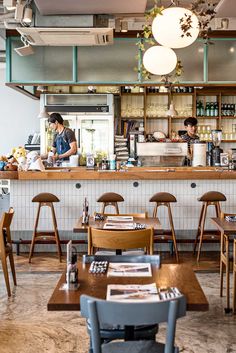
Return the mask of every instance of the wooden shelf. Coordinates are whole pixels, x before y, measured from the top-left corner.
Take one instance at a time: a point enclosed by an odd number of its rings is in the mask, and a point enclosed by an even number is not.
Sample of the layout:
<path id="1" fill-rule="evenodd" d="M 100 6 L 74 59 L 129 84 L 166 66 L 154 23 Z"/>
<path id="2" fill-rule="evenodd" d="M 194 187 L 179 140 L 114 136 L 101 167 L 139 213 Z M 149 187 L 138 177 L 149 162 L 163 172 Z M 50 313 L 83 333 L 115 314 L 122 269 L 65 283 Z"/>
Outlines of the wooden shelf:
<path id="1" fill-rule="evenodd" d="M 227 143 L 235 143 L 236 141 L 236 140 L 223 140 L 220 142 Z"/>
<path id="2" fill-rule="evenodd" d="M 197 119 L 218 119 L 221 117 L 217 116 L 196 116 Z"/>
<path id="3" fill-rule="evenodd" d="M 222 119 L 236 119 L 236 117 L 232 116 L 221 116 Z"/>
<path id="4" fill-rule="evenodd" d="M 121 93 L 121 96 L 144 96 L 145 93 L 143 92 L 136 92 L 132 93 Z"/>
<path id="5" fill-rule="evenodd" d="M 125 120 L 123 119 L 127 120 L 134 119 L 132 120 L 139 119 L 137 120 L 141 119 L 144 119 L 144 117 L 140 117 L 142 116 L 138 117 L 121 117 L 122 120 Z"/>

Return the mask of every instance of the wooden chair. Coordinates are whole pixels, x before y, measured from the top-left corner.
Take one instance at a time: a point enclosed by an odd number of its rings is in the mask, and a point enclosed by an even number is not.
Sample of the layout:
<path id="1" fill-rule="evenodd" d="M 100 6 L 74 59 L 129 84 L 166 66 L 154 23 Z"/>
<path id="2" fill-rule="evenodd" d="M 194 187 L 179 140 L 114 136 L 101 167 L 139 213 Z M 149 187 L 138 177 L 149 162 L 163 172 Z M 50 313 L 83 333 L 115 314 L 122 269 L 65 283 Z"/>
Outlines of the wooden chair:
<path id="1" fill-rule="evenodd" d="M 94 248 L 100 248 L 113 250 L 122 249 L 128 250 L 132 249 L 143 248 L 145 249 L 146 253 L 152 255 L 153 253 L 153 228 L 150 228 L 142 230 L 117 231 L 109 230 L 101 230 L 89 227 L 88 228 L 88 255 L 94 255 Z"/>
<path id="2" fill-rule="evenodd" d="M 233 312 L 236 313 L 236 237 L 234 237 L 233 255 Z"/>
<path id="3" fill-rule="evenodd" d="M 186 301 L 184 295 L 174 300 L 158 302 L 149 302 L 129 303 L 100 300 L 84 295 L 82 295 L 80 299 L 81 310 L 82 316 L 84 310 L 88 310 L 91 329 L 91 333 L 92 349 L 93 353 L 135 353 L 139 352 L 148 353 L 152 352 L 161 353 L 176 353 L 180 350 L 175 346 L 175 337 L 176 323 L 177 319 L 186 315 Z M 166 343 L 158 343 L 154 340 L 134 340 L 135 338 L 131 336 L 134 331 L 130 333 L 130 338 L 125 341 L 118 341 L 102 344 L 100 329 L 104 324 L 111 325 L 119 325 L 127 328 L 131 326 L 142 325 L 152 325 L 167 322 L 166 337 Z"/>
<path id="4" fill-rule="evenodd" d="M 2 265 L 3 272 L 7 289 L 8 296 L 10 297 L 11 293 L 9 279 L 7 264 L 7 257 L 9 257 L 10 266 L 11 268 L 14 285 L 17 285 L 13 254 L 12 247 L 11 235 L 10 230 L 10 226 L 13 218 L 14 212 L 13 208 L 10 208 L 8 212 L 3 214 L 3 215 L 0 222 L 0 254 Z"/>
<path id="5" fill-rule="evenodd" d="M 221 298 L 223 295 L 223 275 L 224 271 L 223 266 L 225 266 L 226 278 L 226 293 L 227 293 L 229 293 L 230 287 L 230 264 L 233 260 L 232 253 L 230 255 L 230 241 L 232 242 L 230 235 L 226 234 L 221 234 L 220 251 L 220 294 Z M 220 216 L 223 220 L 226 216 L 236 216 L 236 214 L 232 214 L 226 213 L 221 212 Z M 228 295 L 228 294 L 227 295 L 227 308 L 230 308 L 230 299 Z"/>
<path id="6" fill-rule="evenodd" d="M 120 195 L 116 193 L 112 192 L 107 192 L 109 193 L 105 193 L 98 198 L 97 201 L 97 202 L 102 203 L 101 212 L 103 215 L 105 211 L 105 208 L 108 206 L 112 206 L 115 208 L 116 214 L 119 214 L 118 202 L 123 202 L 124 200 L 124 198 Z"/>
<path id="7" fill-rule="evenodd" d="M 225 195 L 217 191 L 211 191 L 206 193 L 205 193 L 197 200 L 201 202 L 202 202 L 202 206 L 199 221 L 197 233 L 194 246 L 194 253 L 195 253 L 197 245 L 197 243 L 199 243 L 198 247 L 197 262 L 201 261 L 200 260 L 201 250 L 203 241 L 207 239 L 216 239 L 220 242 L 220 236 L 218 231 L 205 230 L 205 223 L 207 212 L 207 208 L 211 205 L 215 207 L 216 215 L 216 217 L 220 217 L 221 211 L 220 202 L 222 202 L 226 201 L 226 199 Z"/>

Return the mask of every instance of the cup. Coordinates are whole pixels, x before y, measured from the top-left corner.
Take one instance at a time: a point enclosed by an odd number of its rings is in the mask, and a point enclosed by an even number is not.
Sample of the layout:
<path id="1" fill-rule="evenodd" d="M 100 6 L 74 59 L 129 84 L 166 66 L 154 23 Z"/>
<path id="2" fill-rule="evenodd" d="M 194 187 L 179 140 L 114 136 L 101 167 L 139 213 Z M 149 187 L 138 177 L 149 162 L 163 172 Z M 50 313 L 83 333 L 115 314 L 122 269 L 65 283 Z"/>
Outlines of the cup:
<path id="1" fill-rule="evenodd" d="M 69 158 L 69 163 L 70 167 L 77 167 L 79 163 L 79 156 L 77 155 L 71 155 Z"/>

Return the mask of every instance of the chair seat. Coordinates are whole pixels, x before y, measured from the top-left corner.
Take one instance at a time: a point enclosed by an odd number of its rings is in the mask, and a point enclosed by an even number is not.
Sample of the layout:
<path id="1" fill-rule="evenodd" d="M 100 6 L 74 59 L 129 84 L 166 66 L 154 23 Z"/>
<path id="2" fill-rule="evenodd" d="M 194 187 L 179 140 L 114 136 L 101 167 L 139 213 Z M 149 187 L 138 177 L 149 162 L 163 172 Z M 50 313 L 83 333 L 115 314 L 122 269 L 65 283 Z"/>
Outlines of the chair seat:
<path id="1" fill-rule="evenodd" d="M 98 198 L 97 201 L 98 202 L 123 202 L 124 200 L 124 198 L 120 195 L 116 193 L 110 192 L 109 193 L 105 193 Z"/>
<path id="2" fill-rule="evenodd" d="M 209 191 L 211 192 L 204 193 L 199 199 L 198 197 L 198 201 L 213 202 L 220 201 L 218 202 L 222 201 L 226 201 L 226 199 L 225 195 L 220 192 L 216 191 Z"/>
<path id="3" fill-rule="evenodd" d="M 160 192 L 155 194 L 150 198 L 149 202 L 177 202 L 177 201 L 174 195 L 171 194 L 166 192 Z"/>
<path id="4" fill-rule="evenodd" d="M 151 353 L 164 353 L 165 347 L 165 345 L 161 343 L 158 343 L 154 341 L 149 341 L 141 340 L 139 341 L 133 341 L 117 342 L 113 342 L 105 344 L 102 345 L 102 353 L 146 353 L 144 352 Z"/>
<path id="5" fill-rule="evenodd" d="M 54 194 L 48 193 L 41 193 L 33 197 L 32 202 L 60 202 L 60 201 Z"/>

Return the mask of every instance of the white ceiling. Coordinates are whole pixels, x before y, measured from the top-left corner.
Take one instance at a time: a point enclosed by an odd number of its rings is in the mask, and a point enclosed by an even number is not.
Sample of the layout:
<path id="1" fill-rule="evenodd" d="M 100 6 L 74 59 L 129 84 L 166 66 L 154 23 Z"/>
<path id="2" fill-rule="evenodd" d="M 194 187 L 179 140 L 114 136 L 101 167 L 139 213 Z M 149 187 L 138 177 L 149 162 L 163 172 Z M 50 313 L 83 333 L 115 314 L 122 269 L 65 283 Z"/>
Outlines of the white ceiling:
<path id="1" fill-rule="evenodd" d="M 147 0 L 35 0 L 35 3 L 39 10 L 41 15 L 76 14 L 107 14 L 130 13 L 144 13 L 147 5 Z"/>

